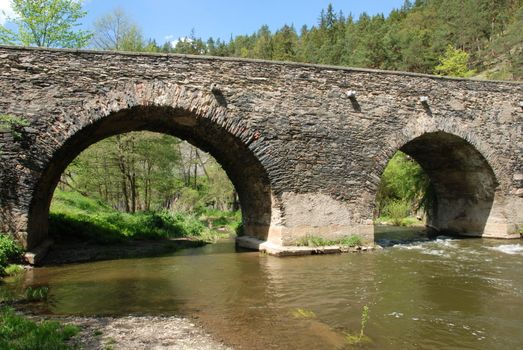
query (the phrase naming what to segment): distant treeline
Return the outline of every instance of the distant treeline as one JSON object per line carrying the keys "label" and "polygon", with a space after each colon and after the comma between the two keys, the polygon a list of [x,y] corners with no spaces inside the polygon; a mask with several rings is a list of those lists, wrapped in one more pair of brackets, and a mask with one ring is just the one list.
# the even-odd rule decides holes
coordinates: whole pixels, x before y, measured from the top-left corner
{"label": "distant treeline", "polygon": [[229,41],[211,38],[205,40],[193,34],[174,43],[168,42],[159,47],[153,40],[143,45],[143,50],[202,55],[225,56],[303,62],[427,73],[437,73],[436,68],[449,46],[468,53],[468,68],[483,73],[485,78],[506,79],[523,79],[523,0],[418,0],[413,3],[407,0],[401,9],[394,10],[387,16],[381,14],[370,16],[364,12],[357,19],[337,11],[330,5],[320,13],[317,25],[311,27],[303,26],[298,30],[292,25],[286,25],[272,33],[268,26],[262,26],[256,33],[231,37]]}

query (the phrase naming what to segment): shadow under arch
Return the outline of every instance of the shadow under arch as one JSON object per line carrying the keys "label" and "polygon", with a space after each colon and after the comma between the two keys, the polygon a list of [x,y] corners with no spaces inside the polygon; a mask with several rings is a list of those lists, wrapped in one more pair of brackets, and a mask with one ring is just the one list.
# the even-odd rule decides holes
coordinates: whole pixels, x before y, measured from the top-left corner
{"label": "shadow under arch", "polygon": [[27,248],[31,250],[47,238],[49,208],[54,191],[64,170],[80,153],[91,145],[108,137],[133,131],[149,131],[172,135],[188,142],[213,156],[220,164],[233,184],[238,194],[241,206],[244,229],[250,235],[266,241],[271,221],[271,190],[269,178],[265,169],[249,146],[225,127],[211,120],[181,108],[151,105],[147,106],[136,106],[114,112],[81,129],[68,138],[54,154],[42,173],[36,185],[29,209],[27,231]]}
{"label": "shadow under arch", "polygon": [[423,169],[430,179],[434,192],[432,200],[427,211],[427,223],[428,227],[442,233],[470,236],[482,236],[490,216],[499,184],[493,169],[485,158],[475,146],[466,140],[453,134],[442,131],[425,132],[404,144],[398,149],[413,158]]}

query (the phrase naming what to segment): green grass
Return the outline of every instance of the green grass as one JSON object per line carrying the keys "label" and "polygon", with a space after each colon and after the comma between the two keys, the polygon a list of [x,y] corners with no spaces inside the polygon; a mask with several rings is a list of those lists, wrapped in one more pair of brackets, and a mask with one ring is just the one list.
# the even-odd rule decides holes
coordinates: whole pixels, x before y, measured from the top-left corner
{"label": "green grass", "polygon": [[382,216],[380,217],[375,219],[374,222],[376,224],[392,224],[396,226],[402,226],[407,227],[419,225],[423,224],[423,221],[418,220],[416,217],[408,216],[409,217],[398,218],[394,219],[388,216]]}
{"label": "green grass", "polygon": [[[6,270],[10,262],[15,261],[19,259],[22,253],[22,249],[18,243],[9,235],[5,234],[0,234],[0,275],[4,275],[9,274]],[[13,269],[11,267],[11,272]]]}
{"label": "green grass", "polygon": [[70,325],[63,325],[54,321],[45,321],[36,323],[22,316],[18,315],[10,308],[3,306],[0,310],[0,349],[21,350],[68,350],[74,348],[66,343],[68,340],[78,333],[78,327]]}
{"label": "green grass", "polygon": [[172,214],[165,212],[137,213],[133,214],[119,212],[100,201],[86,197],[78,193],[56,190],[53,199],[50,212],[49,232],[52,237],[63,239],[74,237],[102,243],[114,243],[132,240],[141,240],[192,237],[208,241],[213,241],[221,234],[208,226],[215,228],[221,225],[235,225],[236,214],[221,214],[210,218],[202,213],[202,221],[194,215],[186,214]]}
{"label": "green grass", "polygon": [[362,245],[362,240],[360,236],[356,235],[352,235],[333,240],[326,239],[318,236],[308,235],[303,237],[297,241],[296,245],[299,246],[317,247],[326,246],[332,246],[336,245],[352,247]]}
{"label": "green grass", "polygon": [[242,222],[241,213],[240,211],[222,211],[215,209],[210,209],[206,208],[199,211],[198,215],[198,219],[203,222],[206,222],[208,226],[215,228],[222,228],[228,231],[233,232],[237,231]]}

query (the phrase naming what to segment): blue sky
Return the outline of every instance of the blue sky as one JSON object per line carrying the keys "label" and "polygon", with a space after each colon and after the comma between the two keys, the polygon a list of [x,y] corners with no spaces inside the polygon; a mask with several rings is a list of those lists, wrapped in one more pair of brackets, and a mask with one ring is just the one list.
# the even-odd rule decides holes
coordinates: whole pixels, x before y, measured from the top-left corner
{"label": "blue sky", "polygon": [[343,1],[313,0],[265,0],[261,1],[235,0],[194,0],[188,1],[174,0],[88,0],[83,7],[88,11],[88,16],[82,21],[86,24],[90,24],[98,17],[118,7],[122,8],[141,27],[146,38],[155,38],[159,44],[163,44],[167,39],[172,40],[188,36],[194,27],[196,36],[206,39],[211,36],[215,38],[229,39],[231,35],[250,34],[259,29],[261,25],[266,24],[274,31],[285,24],[294,24],[297,30],[304,24],[311,26],[316,24],[320,11],[332,3],[336,11],[342,10],[346,14],[351,13],[356,16],[364,11],[370,14],[381,13],[388,14],[392,9],[401,7],[405,0],[371,0],[363,1],[347,0]]}
{"label": "blue sky", "polygon": [[[196,36],[206,39],[210,36],[227,40],[233,35],[246,34],[251,34],[265,24],[273,31],[286,24],[293,24],[298,31],[305,24],[311,26],[316,24],[321,10],[326,8],[331,2],[337,12],[341,9],[345,15],[351,13],[356,17],[364,11],[370,14],[382,13],[387,14],[393,9],[401,7],[405,0],[369,0],[365,1],[347,0],[260,0],[256,1],[240,0],[128,0],[84,0],[84,8],[88,13],[87,17],[82,20],[84,28],[90,28],[95,19],[110,12],[117,7],[121,8],[141,27],[146,38],[155,38],[160,45],[166,41],[188,36],[194,28]],[[0,25],[3,21],[1,10],[9,12],[9,0],[0,0]]]}

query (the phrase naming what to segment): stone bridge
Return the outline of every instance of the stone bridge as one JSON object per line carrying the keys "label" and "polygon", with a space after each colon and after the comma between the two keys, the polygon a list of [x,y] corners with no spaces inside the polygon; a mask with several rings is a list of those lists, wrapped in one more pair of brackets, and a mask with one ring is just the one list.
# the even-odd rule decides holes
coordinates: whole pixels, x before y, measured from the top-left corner
{"label": "stone bridge", "polygon": [[427,222],[435,229],[456,234],[505,238],[517,236],[523,222],[523,83],[464,80],[406,73],[226,58],[0,47],[0,113],[20,117],[30,122],[16,133],[0,129],[0,213],[1,231],[14,233],[27,249],[35,248],[46,238],[50,201],[60,176],[68,164],[84,149],[103,138],[130,131],[147,130],[169,134],[184,139],[215,157],[228,174],[239,194],[246,234],[279,246],[290,246],[305,234],[331,238],[357,233],[370,242],[374,236],[373,218],[376,194],[384,167],[398,149],[415,159],[427,172],[434,186],[436,196]]}

